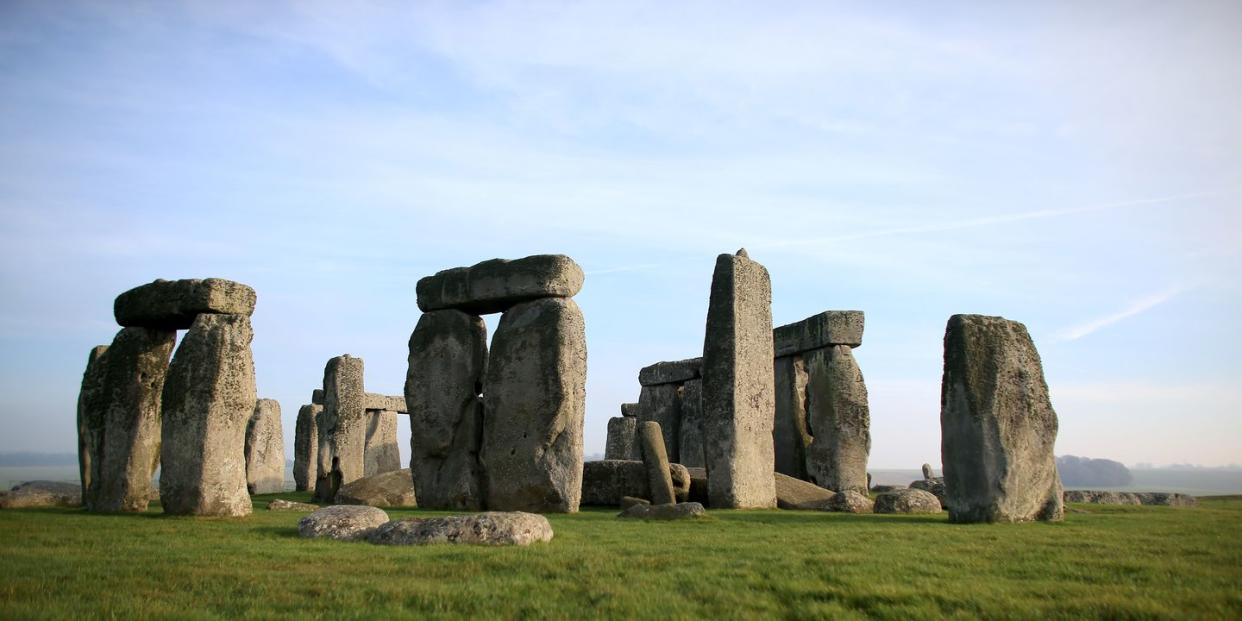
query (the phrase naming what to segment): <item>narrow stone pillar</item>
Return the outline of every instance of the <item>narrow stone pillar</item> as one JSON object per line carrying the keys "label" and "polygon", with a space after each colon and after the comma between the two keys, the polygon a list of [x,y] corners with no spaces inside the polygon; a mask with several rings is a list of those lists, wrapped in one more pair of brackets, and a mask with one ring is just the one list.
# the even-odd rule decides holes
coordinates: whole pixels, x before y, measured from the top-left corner
{"label": "narrow stone pillar", "polygon": [[397,443],[397,413],[389,410],[366,410],[366,436],[364,454],[364,476],[368,477],[378,474],[402,469],[399,449]]}
{"label": "narrow stone pillar", "polygon": [[653,385],[645,385],[641,387],[639,402],[640,406],[639,417],[640,422],[651,421],[658,423],[664,435],[664,441],[669,457],[675,461],[679,458],[678,449],[681,417],[680,400],[681,385],[674,383]]}
{"label": "narrow stone pillar", "polygon": [[585,388],[587,356],[584,321],[581,311],[571,298],[547,298],[515,305],[504,313],[495,335],[485,381],[482,461],[486,473],[488,510],[547,512],[577,512],[580,500],[583,457],[582,433],[585,410]]}
{"label": "narrow stone pillar", "polygon": [[[326,365],[324,375],[324,406],[318,431],[321,437],[318,480],[326,480],[330,485],[321,492],[317,483],[316,494],[321,501],[330,501],[335,498],[335,492],[339,487],[365,476],[365,454],[367,423],[366,419],[363,359],[342,355],[330,359]],[[328,449],[325,456],[324,451],[325,442]]]}
{"label": "narrow stone pillar", "polygon": [[718,257],[712,283],[707,319],[703,361],[704,434],[710,504],[714,508],[771,508],[776,506],[772,432],[775,408],[773,366],[774,355],[771,312],[771,291],[769,274],[761,264],[750,260],[743,248],[737,255],[722,254]]}
{"label": "narrow stone pillar", "polygon": [[812,441],[808,428],[807,395],[808,376],[802,355],[795,354],[790,356],[776,358],[774,362],[775,386],[775,414],[773,438],[774,442],[775,471],[802,480],[807,480],[807,450]]}
{"label": "narrow stone pillar", "polygon": [[302,491],[313,490],[317,472],[318,437],[316,419],[317,415],[322,411],[322,405],[308,404],[302,406],[299,410],[295,428],[294,457],[293,473],[296,491]]}
{"label": "narrow stone pillar", "polygon": [[702,380],[697,378],[686,381],[682,387],[680,405],[681,418],[679,433],[679,449],[678,462],[687,467],[704,467],[706,463],[704,455],[703,422],[703,387]]}
{"label": "narrow stone pillar", "polygon": [[636,458],[638,453],[636,440],[637,430],[637,419],[633,417],[622,416],[609,419],[607,429],[607,440],[605,454],[605,460],[631,460]]}
{"label": "narrow stone pillar", "polygon": [[196,317],[173,357],[163,391],[163,441],[161,449],[162,465],[160,483],[161,503],[166,513],[220,516],[248,516],[252,508],[247,490],[244,448],[247,424],[254,411],[257,394],[251,345],[253,333],[248,315],[203,314]]}
{"label": "narrow stone pillar", "polygon": [[658,423],[651,421],[641,423],[640,430],[642,459],[647,477],[651,493],[651,501],[652,505],[671,504],[675,503],[673,485],[669,469],[669,461],[663,442],[663,435]]}
{"label": "narrow stone pillar", "polygon": [[321,406],[316,413],[315,417],[317,434],[316,460],[314,469],[315,477],[312,483],[313,499],[319,502],[329,503],[333,501],[340,486],[339,468],[334,468],[334,450],[329,435],[326,431],[332,424],[328,417],[327,411]]}
{"label": "narrow stone pillar", "polygon": [[285,461],[281,415],[279,403],[271,399],[259,399],[249,422],[245,438],[245,454],[248,492],[252,495],[278,493],[284,490]]}
{"label": "narrow stone pillar", "polygon": [[804,353],[807,375],[807,405],[810,430],[813,440],[807,450],[806,467],[810,480],[821,487],[838,492],[850,491],[867,492],[866,470],[870,447],[868,394],[862,375],[849,346],[836,345]]}
{"label": "narrow stone pillar", "polygon": [[104,414],[107,410],[104,386],[105,376],[104,363],[100,360],[109,347],[101,344],[90,351],[80,390],[77,409],[78,449],[80,477],[84,505],[86,504],[95,479],[96,460],[103,440]]}

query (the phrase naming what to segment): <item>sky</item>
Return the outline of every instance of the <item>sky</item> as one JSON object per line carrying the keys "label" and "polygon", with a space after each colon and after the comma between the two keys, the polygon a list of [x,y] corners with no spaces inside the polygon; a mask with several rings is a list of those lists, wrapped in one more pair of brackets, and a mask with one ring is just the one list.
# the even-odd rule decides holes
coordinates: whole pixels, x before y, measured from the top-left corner
{"label": "sky", "polygon": [[638,395],[637,370],[651,362],[700,356],[714,257],[743,247],[770,271],[777,326],[834,308],[866,311],[866,334],[856,354],[870,392],[873,469],[939,464],[939,389],[945,321],[956,312],[999,315],[1026,323],[1040,352],[1060,426],[1056,452],[1133,462],[1221,465],[1242,461],[1242,290],[1242,3],[1232,1],[987,3],[507,2],[391,3],[353,2],[50,2],[0,1],[0,435],[0,451],[75,451],[75,403],[88,351],[118,331],[111,312],[115,295],[156,278],[222,277],[250,284],[258,293],[253,347],[260,397],[279,399],[289,448],[297,410],[321,383],[325,361],[345,352],[365,359],[367,391],[401,394],[418,279],[445,268],[542,253],[569,254],[588,274],[578,300],[586,319],[589,348],[585,453],[603,453],[607,420]]}

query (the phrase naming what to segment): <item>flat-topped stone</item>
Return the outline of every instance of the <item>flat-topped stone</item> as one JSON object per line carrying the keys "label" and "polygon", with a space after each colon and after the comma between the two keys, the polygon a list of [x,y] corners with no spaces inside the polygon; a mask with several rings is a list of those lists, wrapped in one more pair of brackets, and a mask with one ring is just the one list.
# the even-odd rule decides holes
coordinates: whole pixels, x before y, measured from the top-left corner
{"label": "flat-topped stone", "polygon": [[417,507],[417,500],[410,469],[400,469],[373,475],[342,485],[335,496],[335,503],[343,505],[363,505],[382,508],[397,507]]}
{"label": "flat-topped stone", "polygon": [[119,295],[114,302],[114,315],[118,324],[127,327],[142,327],[166,329],[188,329],[199,314],[232,314],[249,316],[253,313],[256,302],[256,293],[251,287],[237,282],[215,278],[206,279],[160,280],[136,287]]}
{"label": "flat-topped stone", "polygon": [[493,259],[467,267],[452,268],[421,279],[417,283],[417,305],[424,312],[451,308],[477,314],[502,312],[519,303],[550,297],[570,298],[581,290],[585,276],[581,268],[570,258],[564,255],[535,255],[515,260]]}
{"label": "flat-topped stone", "polygon": [[675,383],[680,383],[702,376],[702,357],[683,360],[659,362],[641,369],[639,373],[639,381],[641,386],[648,386]]}
{"label": "flat-topped stone", "polygon": [[299,521],[298,527],[299,535],[305,538],[327,538],[346,541],[365,538],[368,534],[389,521],[388,515],[381,509],[367,506],[345,505],[334,505],[319,509]]}
{"label": "flat-topped stone", "polygon": [[551,525],[544,516],[525,512],[497,512],[493,511],[467,515],[421,518],[409,518],[385,523],[367,536],[369,543],[384,545],[469,544],[476,545],[514,545],[525,546],[535,542],[550,542],[554,535]]}
{"label": "flat-topped stone", "polygon": [[702,504],[697,502],[683,502],[675,504],[649,505],[635,504],[622,511],[618,516],[622,518],[634,518],[648,520],[673,520],[702,518],[707,514]]}
{"label": "flat-topped stone", "polygon": [[778,327],[773,330],[774,348],[775,357],[784,357],[807,351],[838,345],[845,345],[855,349],[861,345],[864,327],[864,311],[826,311],[799,321]]}
{"label": "flat-topped stone", "polygon": [[364,408],[367,410],[389,411],[403,414],[407,413],[406,398],[403,396],[384,395],[372,393],[366,393],[364,397]]}
{"label": "flat-topped stone", "polygon": [[620,407],[622,416],[625,417],[637,417],[641,409],[641,404],[637,403],[622,403]]}

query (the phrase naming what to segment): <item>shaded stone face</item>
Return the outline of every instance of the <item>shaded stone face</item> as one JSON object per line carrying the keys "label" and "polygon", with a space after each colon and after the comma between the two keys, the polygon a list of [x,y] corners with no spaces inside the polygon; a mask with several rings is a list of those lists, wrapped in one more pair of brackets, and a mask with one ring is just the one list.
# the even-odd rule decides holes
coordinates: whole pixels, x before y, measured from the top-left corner
{"label": "shaded stone face", "polygon": [[247,488],[250,494],[269,494],[283,491],[285,462],[282,423],[279,403],[271,399],[258,399],[253,414],[248,424],[245,440],[245,450],[247,481]]}
{"label": "shaded stone face", "polygon": [[702,379],[694,379],[686,381],[681,390],[678,453],[678,462],[688,467],[701,467],[705,466],[703,431],[703,410]]}
{"label": "shaded stone face", "polygon": [[418,505],[411,474],[408,469],[398,469],[365,477],[341,486],[336,495],[335,502],[339,504],[352,505],[364,505],[383,508],[398,507],[414,507]]}
{"label": "shaded stone face", "polygon": [[627,417],[637,417],[640,410],[640,404],[636,403],[623,403],[621,406],[621,415]]}
{"label": "shaded stone face", "polygon": [[480,317],[455,310],[425,312],[411,335],[405,391],[411,419],[411,456],[410,467],[421,505],[426,508],[466,510],[478,510],[484,507],[483,472],[479,457],[483,427],[482,383],[487,367],[487,328]]}
{"label": "shaded stone face", "polygon": [[[320,456],[319,462],[320,479],[326,472],[334,489],[365,476],[365,455],[367,424],[365,407],[364,374],[363,359],[342,355],[329,360],[325,367],[324,380],[324,406],[319,433],[326,442],[329,453]],[[340,481],[336,482],[332,474],[333,469],[338,471]],[[323,452],[325,442],[321,441],[320,451]],[[331,500],[324,496],[323,501]]]}
{"label": "shaded stone face", "polygon": [[638,419],[639,423],[650,421],[658,423],[661,428],[665,445],[671,460],[676,462],[680,459],[679,448],[680,425],[682,416],[681,409],[681,386],[677,384],[660,384],[662,385],[643,386],[640,393]]}
{"label": "shaded stone face", "polygon": [[1049,398],[1040,357],[1024,325],[1004,318],[975,315],[954,315],[948,322],[944,343],[944,369],[941,404],[942,454],[946,496],[951,522],[1013,522],[1063,519],[1062,489],[1053,452],[1059,423]]}
{"label": "shaded stone face", "polygon": [[488,509],[545,512],[577,512],[580,498],[583,457],[582,433],[585,408],[585,388],[587,356],[584,321],[577,304],[566,298],[547,298],[514,306],[503,315],[494,338],[486,375],[484,399],[485,409],[481,458],[486,474],[487,504]]}
{"label": "shaded stone face", "polygon": [[223,279],[210,279],[158,280],[126,291],[116,298],[114,305],[114,315],[119,325],[130,327],[145,327],[167,330],[188,329],[199,314],[231,314],[248,316],[253,313],[257,298],[253,289],[243,284]]}
{"label": "shaded stone face", "polygon": [[366,410],[366,436],[364,452],[364,476],[369,477],[382,473],[401,470],[400,452],[397,443],[397,412],[380,410]]}
{"label": "shaded stone face", "polygon": [[811,481],[822,487],[839,492],[851,490],[865,494],[868,489],[866,468],[870,445],[868,394],[861,372],[848,346],[838,345],[804,354],[807,376],[807,408],[810,433],[812,440],[806,451],[806,470]]}
{"label": "shaded stone face", "polygon": [[105,344],[95,347],[90,351],[80,390],[77,409],[78,448],[81,489],[83,493],[91,487],[94,480],[95,459],[99,454],[103,438],[104,414],[107,408],[105,398],[104,382],[105,378],[104,365],[98,361],[109,348]]}
{"label": "shaded stone face", "polygon": [[94,443],[90,486],[84,489],[84,502],[88,510],[103,512],[139,512],[146,511],[153,487],[151,482],[160,460],[161,430],[161,396],[175,339],[175,331],[141,328],[124,328],[118,332],[111,345],[94,362],[100,368],[102,393],[98,399],[90,399],[98,409],[85,415]]}
{"label": "shaded stone face", "polygon": [[621,416],[609,419],[607,430],[607,440],[605,454],[605,459],[614,460],[629,460],[638,458],[637,427],[637,418]]}
{"label": "shaded stone face", "polygon": [[806,453],[812,439],[808,429],[808,414],[806,404],[807,371],[802,356],[794,355],[774,359],[775,388],[775,413],[773,433],[775,468],[777,472],[799,479],[807,480]]}
{"label": "shaded stone face", "polygon": [[725,254],[718,257],[712,283],[707,320],[703,361],[703,385],[705,456],[707,464],[710,501],[713,508],[770,508],[776,506],[773,472],[774,459],[772,433],[775,408],[774,401],[773,352],[770,279],[766,269],[740,252],[738,256]]}
{"label": "shaded stone face", "polygon": [[247,425],[255,409],[257,394],[251,344],[253,334],[249,318],[243,315],[205,314],[197,316],[171,361],[162,397],[163,422],[162,463],[160,485],[161,503],[166,513],[221,516],[243,516],[251,513],[251,502],[247,492],[244,448]]}
{"label": "shaded stone face", "polygon": [[[616,506],[626,497],[650,499],[652,495],[646,467],[641,460],[598,460],[584,463],[581,501],[581,505]],[[690,470],[679,464],[669,464],[669,475],[673,488],[674,497],[680,502],[688,498],[692,481]]]}
{"label": "shaded stone face", "polygon": [[327,413],[321,405],[315,414],[317,437],[316,462],[314,468],[315,478],[310,483],[313,493],[313,499],[320,502],[332,502],[339,485],[339,475],[334,483],[334,456],[333,447],[327,432],[329,426],[335,424],[328,417]]}
{"label": "shaded stone face", "polygon": [[318,469],[318,448],[319,442],[317,428],[317,416],[322,410],[322,405],[308,404],[302,406],[299,410],[295,428],[294,457],[293,473],[296,491],[305,491],[313,489]]}
{"label": "shaded stone face", "polygon": [[855,349],[861,345],[864,326],[864,313],[860,311],[825,311],[805,319],[778,327],[774,331],[774,351],[776,357],[782,357],[838,345],[845,345]]}
{"label": "shaded stone face", "polygon": [[657,422],[647,421],[641,424],[639,429],[642,457],[651,493],[650,499],[653,504],[671,504],[675,502],[673,486],[669,468],[669,461],[663,443],[663,435]]}
{"label": "shaded stone face", "polygon": [[417,304],[423,312],[447,309],[455,309],[478,315],[505,311],[517,304],[550,297],[563,298],[573,297],[581,288],[585,277],[580,267],[569,257],[562,255],[535,255],[515,260],[492,259],[469,267],[453,268],[419,280],[417,284]]}
{"label": "shaded stone face", "polygon": [[702,357],[677,361],[660,362],[640,369],[639,376],[640,385],[645,386],[675,383],[680,384],[692,379],[701,377],[702,363]]}

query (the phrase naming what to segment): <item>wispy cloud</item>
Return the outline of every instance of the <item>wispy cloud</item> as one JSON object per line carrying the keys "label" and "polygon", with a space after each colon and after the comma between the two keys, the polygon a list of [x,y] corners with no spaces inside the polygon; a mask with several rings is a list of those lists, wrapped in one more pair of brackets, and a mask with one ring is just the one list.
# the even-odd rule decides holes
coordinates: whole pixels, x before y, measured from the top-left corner
{"label": "wispy cloud", "polygon": [[636,265],[619,266],[617,267],[586,271],[585,274],[590,276],[606,274],[628,272],[648,270],[660,267],[656,264],[634,264]]}
{"label": "wispy cloud", "polygon": [[1120,311],[1073,326],[1059,332],[1056,336],[1057,341],[1075,341],[1128,318],[1136,316],[1163,304],[1194,287],[1182,285],[1150,295],[1135,301]]}

